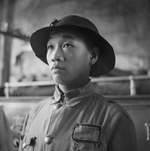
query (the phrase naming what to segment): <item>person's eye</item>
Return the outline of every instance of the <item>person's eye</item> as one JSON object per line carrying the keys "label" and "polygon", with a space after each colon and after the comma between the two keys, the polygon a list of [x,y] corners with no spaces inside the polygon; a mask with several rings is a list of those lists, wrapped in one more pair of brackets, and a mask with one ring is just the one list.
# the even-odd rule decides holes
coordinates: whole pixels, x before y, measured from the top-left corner
{"label": "person's eye", "polygon": [[67,42],[68,43],[64,43],[63,45],[63,48],[70,48],[74,46],[72,44]]}
{"label": "person's eye", "polygon": [[51,50],[55,47],[51,44],[50,43],[47,47],[47,50],[51,49],[49,50]]}

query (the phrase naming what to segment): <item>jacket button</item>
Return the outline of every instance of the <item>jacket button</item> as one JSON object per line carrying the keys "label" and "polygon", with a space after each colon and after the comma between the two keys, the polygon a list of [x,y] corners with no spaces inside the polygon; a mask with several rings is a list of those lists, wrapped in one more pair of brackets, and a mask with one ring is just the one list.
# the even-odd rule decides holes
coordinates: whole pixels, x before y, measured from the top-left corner
{"label": "jacket button", "polygon": [[53,136],[49,135],[44,138],[44,142],[47,144],[51,144],[54,138]]}
{"label": "jacket button", "polygon": [[26,143],[24,142],[22,145],[23,150],[26,146]]}

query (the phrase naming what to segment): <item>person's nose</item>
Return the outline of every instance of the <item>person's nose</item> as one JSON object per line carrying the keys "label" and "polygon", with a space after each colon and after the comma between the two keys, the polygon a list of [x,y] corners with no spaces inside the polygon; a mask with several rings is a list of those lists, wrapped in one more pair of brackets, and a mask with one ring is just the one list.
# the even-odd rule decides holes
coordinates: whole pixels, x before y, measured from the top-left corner
{"label": "person's nose", "polygon": [[64,61],[64,55],[63,51],[60,46],[58,46],[54,49],[51,59],[52,62],[59,61]]}

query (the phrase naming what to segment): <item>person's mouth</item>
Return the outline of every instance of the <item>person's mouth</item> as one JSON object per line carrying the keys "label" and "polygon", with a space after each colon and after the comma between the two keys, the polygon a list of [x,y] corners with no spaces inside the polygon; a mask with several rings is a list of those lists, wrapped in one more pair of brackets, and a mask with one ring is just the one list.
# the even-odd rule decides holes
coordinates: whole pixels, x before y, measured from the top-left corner
{"label": "person's mouth", "polygon": [[58,71],[64,71],[66,69],[64,67],[60,66],[56,66],[58,65],[54,66],[53,66],[51,70],[55,72]]}

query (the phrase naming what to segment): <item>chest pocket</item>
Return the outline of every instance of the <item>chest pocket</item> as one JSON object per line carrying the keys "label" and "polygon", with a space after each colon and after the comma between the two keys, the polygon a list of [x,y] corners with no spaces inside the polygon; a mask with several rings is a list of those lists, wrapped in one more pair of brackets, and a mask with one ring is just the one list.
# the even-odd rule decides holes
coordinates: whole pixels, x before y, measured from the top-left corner
{"label": "chest pocket", "polygon": [[102,149],[101,132],[101,126],[97,125],[87,124],[78,124],[74,127],[72,135],[73,144],[72,142],[72,151],[101,151],[104,149]]}

